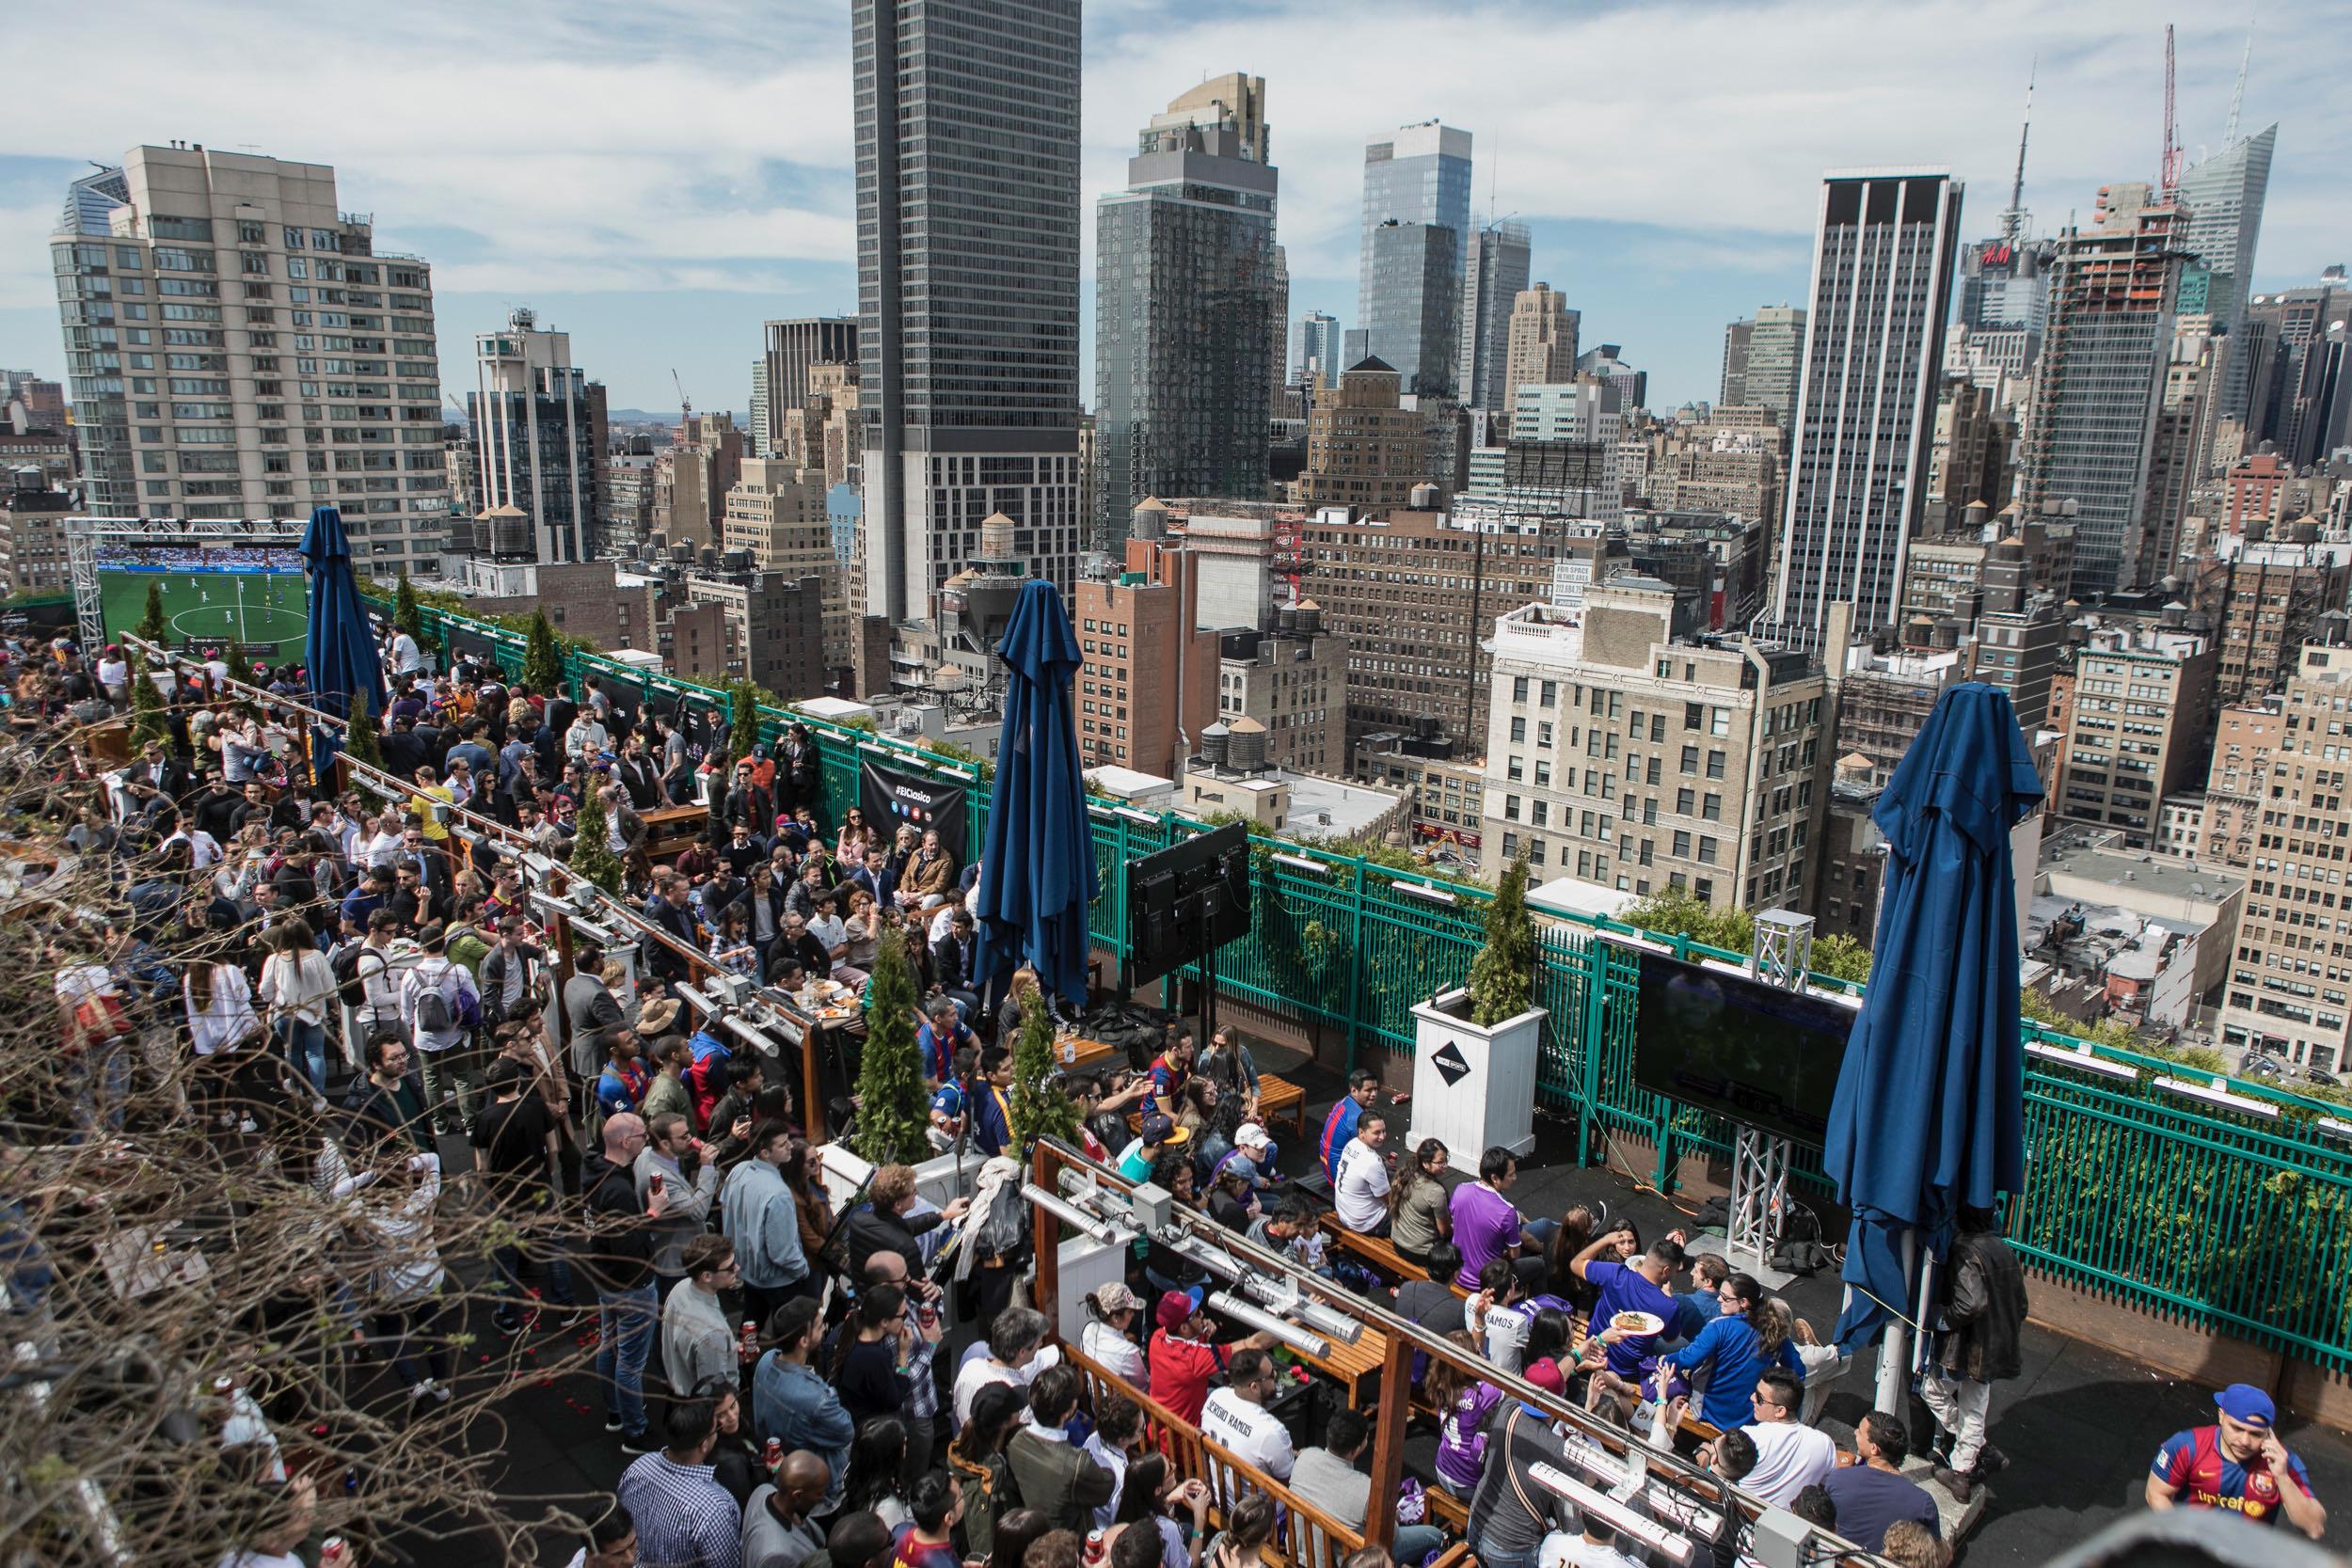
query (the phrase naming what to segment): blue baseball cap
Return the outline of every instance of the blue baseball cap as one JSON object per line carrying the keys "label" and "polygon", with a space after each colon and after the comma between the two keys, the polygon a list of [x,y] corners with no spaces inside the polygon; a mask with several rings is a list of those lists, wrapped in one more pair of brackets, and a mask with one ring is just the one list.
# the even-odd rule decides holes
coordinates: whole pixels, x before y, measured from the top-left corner
{"label": "blue baseball cap", "polygon": [[2276,1410],[2272,1398],[2259,1388],[2247,1384],[2233,1384],[2215,1395],[2215,1402],[2219,1411],[2241,1424],[2268,1430],[2275,1423]]}

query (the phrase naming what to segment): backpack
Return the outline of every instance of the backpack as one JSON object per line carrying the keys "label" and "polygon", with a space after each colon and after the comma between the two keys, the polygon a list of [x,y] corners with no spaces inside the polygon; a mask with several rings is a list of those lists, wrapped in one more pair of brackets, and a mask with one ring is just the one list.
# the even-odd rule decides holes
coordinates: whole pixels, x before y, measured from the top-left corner
{"label": "backpack", "polygon": [[356,1008],[365,1005],[366,999],[364,981],[359,969],[362,955],[366,950],[364,942],[351,942],[336,949],[330,957],[330,968],[337,983],[337,996],[343,1006]]}
{"label": "backpack", "polygon": [[414,1007],[414,1024],[418,1034],[446,1034],[456,1026],[449,1002],[442,993],[440,981],[437,979],[433,984],[421,990],[416,1000]]}

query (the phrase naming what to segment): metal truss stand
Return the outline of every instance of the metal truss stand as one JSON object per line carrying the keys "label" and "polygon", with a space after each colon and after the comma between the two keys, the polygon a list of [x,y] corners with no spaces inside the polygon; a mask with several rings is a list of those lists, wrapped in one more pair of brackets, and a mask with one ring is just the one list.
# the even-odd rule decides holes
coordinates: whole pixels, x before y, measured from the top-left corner
{"label": "metal truss stand", "polygon": [[[1784,1287],[1795,1275],[1770,1268],[1767,1261],[1777,1247],[1785,1207],[1792,1146],[1789,1140],[1744,1125],[1737,1130],[1732,1154],[1725,1257],[1732,1265],[1753,1275],[1770,1290]],[[1750,964],[1751,974],[1767,984],[1802,992],[1807,982],[1814,920],[1809,916],[1776,908],[1756,915]]]}
{"label": "metal truss stand", "polygon": [[1748,1127],[1739,1127],[1733,1146],[1727,1233],[1725,1246],[1726,1259],[1734,1268],[1752,1274],[1768,1289],[1783,1288],[1795,1275],[1770,1268],[1768,1260],[1777,1244],[1792,1147],[1789,1141]]}

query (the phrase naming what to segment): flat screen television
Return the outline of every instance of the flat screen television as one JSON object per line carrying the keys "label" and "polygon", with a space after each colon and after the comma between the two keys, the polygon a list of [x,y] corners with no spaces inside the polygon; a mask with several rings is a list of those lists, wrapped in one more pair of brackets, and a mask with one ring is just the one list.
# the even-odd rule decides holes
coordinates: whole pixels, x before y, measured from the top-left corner
{"label": "flat screen television", "polygon": [[1841,1001],[1796,991],[1628,944],[1639,962],[1634,1065],[1636,1085],[1766,1132],[1818,1148],[1824,1140],[1843,1057],[1858,1009]]}

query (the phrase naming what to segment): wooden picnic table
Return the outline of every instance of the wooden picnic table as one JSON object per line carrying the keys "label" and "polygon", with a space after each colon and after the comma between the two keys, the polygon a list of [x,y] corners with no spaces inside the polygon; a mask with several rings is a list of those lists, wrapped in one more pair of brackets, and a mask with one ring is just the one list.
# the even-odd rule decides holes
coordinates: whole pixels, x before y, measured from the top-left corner
{"label": "wooden picnic table", "polygon": [[1376,1378],[1386,1360],[1389,1349],[1387,1336],[1368,1326],[1361,1327],[1354,1345],[1328,1338],[1329,1354],[1316,1357],[1295,1350],[1299,1361],[1336,1380],[1346,1389],[1349,1408],[1361,1411],[1373,1408],[1372,1402],[1377,1399]]}
{"label": "wooden picnic table", "polygon": [[640,813],[648,829],[646,847],[649,856],[658,860],[674,858],[700,837],[708,828],[710,817],[707,808],[699,804],[649,808]]}
{"label": "wooden picnic table", "polygon": [[1066,1071],[1073,1073],[1096,1073],[1107,1066],[1125,1067],[1127,1059],[1123,1049],[1097,1040],[1071,1035],[1057,1041],[1056,1054]]}

